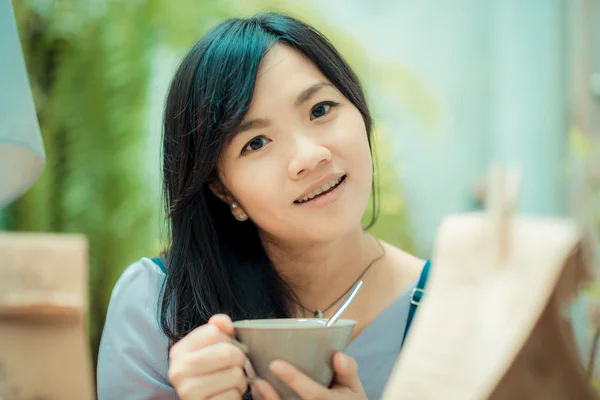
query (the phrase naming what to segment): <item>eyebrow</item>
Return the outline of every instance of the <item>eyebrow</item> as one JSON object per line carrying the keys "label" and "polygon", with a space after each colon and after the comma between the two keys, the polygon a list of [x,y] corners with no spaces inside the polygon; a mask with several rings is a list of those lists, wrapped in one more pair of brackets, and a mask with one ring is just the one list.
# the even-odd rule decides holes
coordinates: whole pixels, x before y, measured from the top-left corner
{"label": "eyebrow", "polygon": [[[321,82],[314,84],[309,87],[301,92],[297,97],[294,104],[297,107],[308,101],[313,96],[320,90],[325,87],[334,87],[334,85],[328,82]],[[252,119],[241,124],[236,131],[237,134],[253,129],[262,127],[266,127],[270,125],[270,120],[263,118]]]}
{"label": "eyebrow", "polygon": [[262,127],[266,127],[270,125],[270,121],[266,119],[262,118],[257,118],[259,119],[255,119],[247,121],[241,124],[235,132],[237,134],[253,129]]}
{"label": "eyebrow", "polygon": [[307,101],[316,93],[321,89],[325,87],[333,87],[332,83],[326,82],[320,82],[311,86],[300,93],[297,98],[295,102],[295,106],[299,106]]}

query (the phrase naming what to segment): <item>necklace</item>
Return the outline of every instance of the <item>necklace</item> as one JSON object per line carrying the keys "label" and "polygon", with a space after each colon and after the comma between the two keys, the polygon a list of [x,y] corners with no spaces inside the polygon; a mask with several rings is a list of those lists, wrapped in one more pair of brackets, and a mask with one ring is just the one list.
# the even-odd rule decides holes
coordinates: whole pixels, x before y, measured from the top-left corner
{"label": "necklace", "polygon": [[320,309],[312,310],[302,305],[299,301],[295,301],[299,306],[307,312],[313,314],[315,318],[322,318],[324,313],[328,311],[344,297],[354,286],[366,273],[371,267],[374,264],[381,259],[386,255],[385,249],[378,239],[377,242],[381,249],[382,253],[376,257],[368,264],[360,275],[349,288],[345,291],[333,302],[326,308],[322,310]]}

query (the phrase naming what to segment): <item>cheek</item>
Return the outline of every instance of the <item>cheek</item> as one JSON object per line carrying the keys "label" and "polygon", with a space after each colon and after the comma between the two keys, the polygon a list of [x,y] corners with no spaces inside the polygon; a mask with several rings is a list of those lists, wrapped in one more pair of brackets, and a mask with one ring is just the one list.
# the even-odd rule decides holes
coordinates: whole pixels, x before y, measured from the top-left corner
{"label": "cheek", "polygon": [[372,157],[370,152],[368,140],[366,136],[366,132],[363,132],[362,140],[357,138],[355,146],[354,155],[352,162],[352,168],[348,171],[351,175],[351,179],[355,182],[357,193],[355,193],[356,199],[362,208],[367,207],[368,200],[372,187],[373,180],[372,161]]}
{"label": "cheek", "polygon": [[229,181],[231,191],[241,204],[246,212],[251,218],[259,220],[273,218],[279,205],[281,202],[281,190],[278,190],[283,184],[280,177],[273,173],[274,168],[259,162],[248,163],[244,168],[239,168],[237,173]]}
{"label": "cheek", "polygon": [[338,130],[340,136],[337,139],[338,146],[340,154],[349,164],[349,173],[352,173],[355,179],[359,179],[370,186],[372,175],[372,158],[365,126],[361,113],[356,109],[351,110],[353,111],[345,115]]}

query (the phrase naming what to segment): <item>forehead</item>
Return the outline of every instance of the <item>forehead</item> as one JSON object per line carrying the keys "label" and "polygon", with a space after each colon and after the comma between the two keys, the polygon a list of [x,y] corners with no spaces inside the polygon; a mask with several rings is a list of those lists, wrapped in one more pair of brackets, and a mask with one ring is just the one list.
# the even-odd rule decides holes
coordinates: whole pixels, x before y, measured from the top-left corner
{"label": "forehead", "polygon": [[265,97],[272,98],[277,95],[285,95],[296,96],[300,91],[317,82],[326,81],[325,77],[312,61],[298,51],[289,46],[278,43],[269,50],[263,59],[257,72],[257,79],[254,90],[254,96],[253,100],[259,101]]}

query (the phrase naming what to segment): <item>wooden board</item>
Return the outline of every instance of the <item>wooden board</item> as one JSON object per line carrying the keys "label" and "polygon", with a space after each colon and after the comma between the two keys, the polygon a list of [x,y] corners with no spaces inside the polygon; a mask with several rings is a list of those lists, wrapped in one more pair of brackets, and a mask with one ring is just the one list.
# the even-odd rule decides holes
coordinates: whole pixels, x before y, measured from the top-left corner
{"label": "wooden board", "polygon": [[89,400],[95,398],[89,347],[86,329],[87,289],[87,243],[84,237],[75,235],[0,233],[0,399],[66,399]]}

